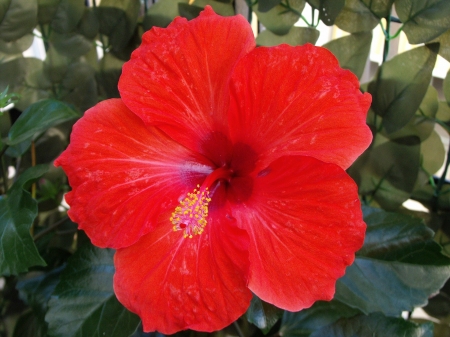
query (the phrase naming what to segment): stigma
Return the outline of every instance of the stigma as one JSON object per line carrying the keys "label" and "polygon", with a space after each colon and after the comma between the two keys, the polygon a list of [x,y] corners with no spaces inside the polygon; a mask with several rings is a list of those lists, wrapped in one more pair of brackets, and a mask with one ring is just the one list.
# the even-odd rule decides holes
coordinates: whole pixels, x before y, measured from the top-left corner
{"label": "stigma", "polygon": [[191,238],[195,235],[201,234],[207,224],[208,210],[208,206],[211,199],[209,196],[209,192],[208,187],[204,188],[197,185],[197,188],[195,189],[185,197],[175,209],[170,218],[170,220],[173,225],[173,231],[184,231],[183,236],[186,238]]}

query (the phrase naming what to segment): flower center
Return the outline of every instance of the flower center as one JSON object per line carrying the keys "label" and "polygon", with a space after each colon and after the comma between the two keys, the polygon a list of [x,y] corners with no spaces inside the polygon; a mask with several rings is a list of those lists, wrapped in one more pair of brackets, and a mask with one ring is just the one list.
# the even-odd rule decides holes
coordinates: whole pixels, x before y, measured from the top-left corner
{"label": "flower center", "polygon": [[199,185],[181,201],[179,206],[176,207],[170,218],[170,220],[173,225],[173,231],[177,231],[184,230],[183,234],[184,238],[191,238],[195,235],[201,234],[207,224],[208,210],[209,201],[211,201],[209,188],[213,185],[213,183],[221,179],[228,179],[231,177],[232,171],[224,167],[215,170],[210,174],[206,178],[202,185]]}

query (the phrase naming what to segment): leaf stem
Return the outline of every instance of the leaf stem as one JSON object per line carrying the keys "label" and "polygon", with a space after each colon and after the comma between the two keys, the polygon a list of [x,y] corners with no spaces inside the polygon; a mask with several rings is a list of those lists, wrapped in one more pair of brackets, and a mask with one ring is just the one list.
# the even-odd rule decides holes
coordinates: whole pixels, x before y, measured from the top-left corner
{"label": "leaf stem", "polygon": [[233,324],[239,336],[240,337],[245,337],[238,323],[236,322],[238,321],[234,321]]}
{"label": "leaf stem", "polygon": [[54,223],[46,228],[35,235],[34,234],[33,240],[35,241],[42,237],[48,233],[55,229],[65,222],[68,218],[68,216],[64,216],[64,217]]}

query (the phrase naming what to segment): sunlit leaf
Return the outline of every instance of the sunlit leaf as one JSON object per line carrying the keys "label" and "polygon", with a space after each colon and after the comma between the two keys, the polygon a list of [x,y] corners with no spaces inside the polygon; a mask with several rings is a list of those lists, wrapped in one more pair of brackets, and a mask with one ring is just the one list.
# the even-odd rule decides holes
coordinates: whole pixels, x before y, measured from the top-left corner
{"label": "sunlit leaf", "polygon": [[133,333],[139,323],[139,318],[125,309],[117,300],[114,294],[112,282],[114,271],[113,259],[114,251],[109,249],[101,249],[88,245],[83,245],[69,260],[66,268],[62,273],[58,284],[50,300],[46,320],[49,324],[48,334],[52,337],[66,337],[97,336],[120,337],[128,336]]}
{"label": "sunlit leaf", "polygon": [[32,197],[30,193],[26,190],[32,182],[44,174],[47,169],[47,165],[34,166],[22,173],[18,179],[9,190],[7,195],[0,196],[0,274],[5,275],[17,275],[28,270],[32,266],[45,266],[45,262],[40,256],[30,234],[30,228],[38,212],[37,207],[37,203]]}
{"label": "sunlit leaf", "polygon": [[298,21],[305,5],[305,0],[291,0],[288,2],[291,10],[287,8],[287,5],[285,1],[283,1],[277,6],[266,12],[260,12],[256,9],[255,11],[260,21],[267,29],[276,34],[281,35],[287,34],[293,25]]}
{"label": "sunlit leaf", "polygon": [[31,105],[28,109],[24,111],[10,129],[8,142],[10,145],[14,145],[24,141],[30,139],[43,132],[52,126],[56,125],[65,121],[77,118],[79,114],[63,102],[54,100],[44,100]]}
{"label": "sunlit leaf", "polygon": [[345,36],[331,41],[322,46],[328,49],[337,57],[342,68],[351,70],[358,78],[361,78],[369,55],[372,38],[372,32],[364,32]]}
{"label": "sunlit leaf", "polygon": [[386,62],[380,67],[379,72],[376,76],[376,81],[370,83],[368,89],[373,98],[372,107],[377,114],[383,117],[383,125],[388,133],[398,130],[407,124],[419,107],[426,93],[431,80],[432,72],[437,57],[438,45],[435,44],[421,47],[399,54],[392,59]]}
{"label": "sunlit leaf", "polygon": [[442,34],[450,28],[450,2],[447,0],[430,0],[426,1],[420,0],[395,0],[395,9],[400,19],[403,23],[403,30],[407,36],[410,44],[415,44],[428,42]]}
{"label": "sunlit leaf", "polygon": [[310,43],[315,44],[319,37],[320,32],[317,29],[309,27],[292,27],[287,34],[283,35],[277,35],[268,30],[263,31],[257,36],[256,41],[257,45],[264,46],[275,46],[284,43],[291,45],[291,46],[302,45],[309,42]]}
{"label": "sunlit leaf", "polygon": [[31,32],[36,27],[38,8],[37,1],[23,0],[10,0],[6,8],[6,12],[0,22],[0,39],[7,41],[14,41]]}
{"label": "sunlit leaf", "polygon": [[260,329],[265,333],[268,333],[272,327],[276,324],[283,314],[283,310],[261,300],[254,295],[251,302],[246,314],[248,321],[252,323]]}
{"label": "sunlit leaf", "polygon": [[410,337],[433,337],[433,323],[429,322],[423,324],[419,324],[399,318],[387,317],[378,313],[367,316],[362,315],[347,319],[342,319],[330,325],[312,333],[309,337],[342,337],[365,336],[370,337],[374,336],[379,337],[391,337],[395,336]]}
{"label": "sunlit leaf", "polygon": [[346,0],[344,8],[340,12],[335,21],[335,24],[341,29],[348,32],[353,33],[372,31],[374,27],[378,24],[378,18],[359,0]]}

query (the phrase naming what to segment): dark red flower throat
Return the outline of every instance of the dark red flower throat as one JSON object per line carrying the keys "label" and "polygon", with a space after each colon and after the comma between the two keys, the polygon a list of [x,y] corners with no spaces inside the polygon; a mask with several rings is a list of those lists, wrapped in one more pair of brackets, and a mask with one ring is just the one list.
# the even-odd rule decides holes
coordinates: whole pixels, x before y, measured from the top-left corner
{"label": "dark red flower throat", "polygon": [[228,201],[234,204],[242,203],[250,198],[253,188],[253,178],[250,174],[254,171],[256,164],[257,156],[254,150],[246,144],[242,143],[232,144],[228,138],[221,133],[214,133],[201,145],[201,151],[207,158],[213,168],[212,172],[205,177],[201,185],[200,184],[181,201],[179,206],[176,207],[170,219],[173,225],[173,231],[184,230],[184,238],[191,238],[195,235],[201,234],[208,222],[207,218],[210,209],[214,210],[222,207]]}

